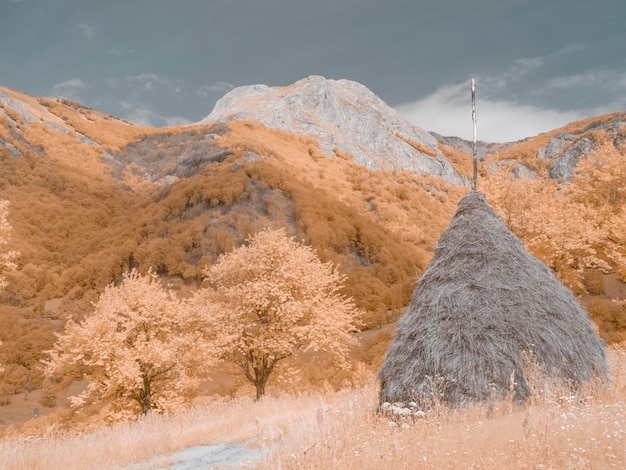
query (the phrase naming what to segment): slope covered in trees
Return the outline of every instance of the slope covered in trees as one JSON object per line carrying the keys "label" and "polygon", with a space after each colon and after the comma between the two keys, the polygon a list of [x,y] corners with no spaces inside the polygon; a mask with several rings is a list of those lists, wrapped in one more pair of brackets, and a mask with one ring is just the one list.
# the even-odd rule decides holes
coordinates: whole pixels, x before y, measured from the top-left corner
{"label": "slope covered in trees", "polygon": [[[12,201],[10,221],[14,227],[13,248],[20,252],[17,271],[10,274],[0,307],[5,323],[0,354],[6,367],[2,380],[2,395],[42,387],[41,352],[52,347],[53,335],[69,318],[79,322],[92,308],[92,303],[110,282],[118,282],[124,272],[135,267],[145,272],[152,267],[183,293],[202,280],[202,269],[223,253],[242,244],[246,237],[264,228],[284,228],[288,234],[312,246],[324,262],[332,260],[347,277],[344,294],[353,297],[365,313],[365,327],[378,326],[396,318],[409,298],[415,281],[430,257],[430,250],[463,189],[446,187],[441,181],[408,173],[375,172],[353,163],[350,157],[332,159],[320,152],[316,142],[282,131],[271,131],[251,123],[232,123],[230,128],[199,127],[141,134],[140,130],[124,130],[129,145],[121,146],[119,136],[108,142],[95,123],[73,112],[73,106],[52,102],[44,108],[65,117],[64,123],[80,122],[82,134],[103,144],[84,143],[73,135],[55,131],[46,124],[4,121],[0,131],[4,142],[13,142],[20,156],[12,156],[7,146],[0,150],[3,171],[0,175],[0,187],[3,197]],[[15,138],[26,134],[25,142]],[[414,222],[427,218],[428,224]]]}
{"label": "slope covered in trees", "polygon": [[[124,273],[135,268],[145,274],[151,267],[182,298],[201,285],[204,269],[224,253],[242,245],[248,236],[265,228],[280,229],[315,249],[322,262],[332,262],[347,279],[342,294],[353,298],[364,314],[364,329],[378,327],[396,319],[409,300],[416,281],[432,255],[433,246],[449,222],[456,204],[468,188],[447,185],[437,178],[406,172],[373,171],[354,163],[350,155],[327,156],[312,139],[246,122],[156,130],[131,125],[71,102],[13,96],[25,102],[28,119],[7,104],[0,104],[0,199],[10,200],[9,222],[13,228],[9,249],[18,251],[17,271],[6,273],[7,286],[0,296],[0,314],[2,321],[0,360],[5,370],[0,376],[0,397],[42,386],[41,352],[52,347],[55,335],[69,319],[79,322],[94,309],[92,304],[111,282],[119,283]],[[620,116],[613,115],[572,125],[502,149],[483,162],[479,187],[530,251],[554,269],[559,277],[578,294],[599,293],[588,306],[605,340],[620,341],[626,336],[624,302],[613,302],[599,286],[598,273],[625,277],[624,192],[624,128],[618,126]],[[571,135],[570,144],[586,136],[596,150],[581,158],[570,181],[558,181],[547,177],[551,161],[536,155],[561,134]],[[442,152],[460,174],[469,175],[472,161],[466,152],[441,144]],[[373,339],[359,360],[374,364],[385,351]],[[526,167],[531,178],[517,177],[516,164]]]}
{"label": "slope covered in trees", "polygon": [[491,201],[511,230],[524,240],[528,250],[548,265],[565,285],[582,298],[603,339],[608,342],[620,342],[626,340],[626,295],[622,294],[612,298],[613,293],[607,291],[605,284],[610,279],[626,281],[626,156],[624,150],[619,150],[601,134],[595,136],[596,151],[581,158],[568,182],[563,182],[548,178],[511,178],[508,174],[510,167],[502,169],[499,173],[485,182],[485,188]]}

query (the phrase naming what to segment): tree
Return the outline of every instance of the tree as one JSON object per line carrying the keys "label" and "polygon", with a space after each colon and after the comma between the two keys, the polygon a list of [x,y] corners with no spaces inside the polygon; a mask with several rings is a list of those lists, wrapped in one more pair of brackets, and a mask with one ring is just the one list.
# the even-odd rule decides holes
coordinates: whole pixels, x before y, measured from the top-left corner
{"label": "tree", "polygon": [[626,253],[624,249],[626,212],[624,204],[626,174],[623,155],[610,144],[601,144],[596,153],[580,160],[570,181],[561,185],[551,179],[512,179],[503,172],[484,182],[485,188],[494,207],[502,216],[508,227],[525,242],[527,249],[556,272],[562,282],[577,293],[585,292],[583,276],[586,269],[597,269],[607,272],[616,271],[626,279]]}
{"label": "tree", "polygon": [[204,273],[208,286],[200,290],[192,301],[211,318],[212,332],[218,348],[226,352],[221,357],[239,365],[247,381],[255,386],[257,401],[264,396],[267,381],[278,363],[288,358],[298,351],[329,351],[338,366],[346,366],[349,347],[354,344],[359,314],[351,299],[340,294],[346,278],[330,263],[322,263],[317,257],[314,250],[287,237],[283,230],[266,230],[248,238],[246,244],[231,252],[221,255],[213,265],[206,268]]}
{"label": "tree", "polygon": [[[8,244],[10,237],[12,228],[7,219],[8,217],[8,209],[9,201],[4,200],[0,200],[0,291],[6,287],[7,283],[4,273],[9,270],[15,269],[16,266],[14,260],[18,253],[15,251],[4,251],[4,245]],[[0,363],[0,373],[4,372],[4,368]],[[0,345],[2,345],[2,341],[0,341]]]}
{"label": "tree", "polygon": [[97,402],[106,403],[104,414],[108,420],[117,421],[140,413],[145,415],[152,410],[173,410],[187,399],[196,387],[204,367],[210,364],[211,355],[206,352],[199,354],[198,330],[179,302],[162,286],[155,273],[151,272],[144,276],[134,270],[125,274],[120,285],[109,285],[100,297],[92,313],[79,323],[69,322],[52,350],[48,351],[50,358],[46,363],[47,376],[63,375],[88,380],[87,388],[80,394],[70,398],[72,406],[80,409]]}
{"label": "tree", "polygon": [[7,219],[9,211],[8,210],[9,201],[4,200],[0,200],[0,292],[7,284],[6,278],[4,274],[6,271],[14,269],[16,267],[14,260],[18,253],[15,251],[5,251],[5,245],[9,243],[12,228]]}

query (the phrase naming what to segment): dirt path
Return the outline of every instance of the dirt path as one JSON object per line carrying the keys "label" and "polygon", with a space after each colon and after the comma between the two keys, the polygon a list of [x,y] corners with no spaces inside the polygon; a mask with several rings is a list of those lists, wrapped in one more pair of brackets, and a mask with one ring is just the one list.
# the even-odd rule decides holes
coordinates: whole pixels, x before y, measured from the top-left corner
{"label": "dirt path", "polygon": [[123,467],[119,470],[146,470],[151,469],[184,470],[200,470],[230,468],[241,468],[258,463],[263,454],[261,449],[249,447],[247,442],[231,444],[221,444],[190,447],[173,453],[156,457],[150,461]]}
{"label": "dirt path", "polygon": [[209,466],[213,465],[219,467],[229,466],[238,467],[256,463],[261,457],[261,452],[259,449],[247,448],[245,443],[238,443],[229,445],[221,444],[209,446],[202,446],[192,447],[179,451],[168,456],[174,463],[167,468],[173,470],[186,470],[205,469]]}

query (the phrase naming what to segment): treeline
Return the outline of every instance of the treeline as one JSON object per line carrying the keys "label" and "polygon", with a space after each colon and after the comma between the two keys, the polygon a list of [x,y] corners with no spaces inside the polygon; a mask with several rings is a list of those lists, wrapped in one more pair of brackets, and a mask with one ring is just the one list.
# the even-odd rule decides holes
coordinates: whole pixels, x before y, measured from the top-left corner
{"label": "treeline", "polygon": [[582,296],[602,338],[608,343],[626,341],[626,300],[612,299],[604,295],[603,279],[605,274],[614,273],[626,283],[626,158],[624,150],[620,151],[599,135],[596,140],[597,151],[581,158],[570,181],[565,183],[546,178],[511,178],[506,167],[500,174],[488,179],[486,187],[489,199],[511,230],[524,241],[528,250],[544,262],[556,273],[557,277],[577,295]]}
{"label": "treeline", "polygon": [[[352,297],[364,314],[365,329],[395,321],[409,300],[417,279],[428,263],[434,246],[467,188],[451,187],[434,178],[403,172],[375,172],[353,163],[347,155],[328,156],[312,140],[250,123],[230,123],[228,129],[201,128],[140,135],[139,129],[121,131],[107,140],[108,132],[124,123],[100,117],[85,109],[93,122],[76,115],[68,103],[49,102],[49,109],[92,139],[102,143],[113,160],[102,157],[104,149],[78,142],[74,136],[51,132],[42,125],[23,125],[27,141],[18,141],[2,127],[0,137],[19,148],[21,157],[11,156],[7,148],[0,149],[0,193],[11,202],[10,221],[14,228],[12,243],[20,253],[17,272],[6,275],[10,283],[0,297],[2,322],[0,360],[5,366],[0,395],[41,386],[40,352],[52,346],[54,334],[70,318],[81,320],[108,283],[118,282],[127,270],[153,268],[183,293],[202,282],[202,269],[264,228],[284,228],[287,234],[313,247],[322,261],[332,261],[347,278],[343,294]],[[597,157],[582,160],[578,176],[566,185],[543,179],[510,179],[507,173],[483,176],[482,191],[532,253],[547,263],[578,295],[589,290],[584,275],[590,268],[625,274],[624,154],[599,142]],[[588,306],[606,341],[619,341],[625,337],[623,304],[598,302]],[[447,148],[460,172],[469,171],[468,155]],[[145,174],[173,177],[166,183],[147,183]],[[522,144],[524,158],[537,150],[528,142]],[[162,153],[163,162],[149,155],[152,146]],[[99,128],[98,119],[108,126]]]}
{"label": "treeline", "polygon": [[[397,318],[409,299],[416,280],[428,261],[432,246],[454,204],[453,195],[442,212],[442,202],[424,189],[425,183],[410,175],[378,174],[347,161],[320,156],[311,150],[311,141],[296,141],[296,148],[284,149],[272,141],[272,132],[255,127],[260,144],[252,140],[244,145],[220,142],[233,155],[204,164],[196,172],[169,185],[129,187],[89,153],[84,164],[62,151],[81,148],[50,141],[43,155],[23,148],[21,158],[13,158],[3,151],[0,187],[4,198],[11,200],[11,222],[14,227],[13,243],[20,254],[17,271],[10,274],[9,285],[0,298],[4,330],[1,334],[0,362],[6,364],[0,395],[41,387],[40,353],[52,346],[54,334],[69,319],[79,320],[92,309],[92,303],[109,283],[119,281],[123,273],[135,267],[144,271],[151,267],[179,288],[200,283],[202,269],[223,253],[241,245],[247,236],[266,228],[286,228],[287,233],[313,247],[323,261],[333,261],[347,277],[344,294],[353,297],[358,307],[365,311],[365,328],[382,325]],[[196,152],[199,133],[176,134],[177,141],[186,136],[196,143],[187,148]],[[33,129],[30,137],[33,142],[50,137]],[[420,214],[430,210],[427,235]],[[320,170],[302,171],[296,167],[304,162]],[[164,137],[145,137],[159,143]],[[162,145],[170,154],[175,147]]]}

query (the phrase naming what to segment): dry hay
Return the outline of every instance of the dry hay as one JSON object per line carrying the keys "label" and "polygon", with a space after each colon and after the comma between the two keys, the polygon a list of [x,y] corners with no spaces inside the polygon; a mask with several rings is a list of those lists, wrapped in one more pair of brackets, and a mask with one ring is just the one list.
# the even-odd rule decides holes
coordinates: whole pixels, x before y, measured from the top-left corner
{"label": "dry hay", "polygon": [[531,395],[525,359],[531,355],[547,377],[578,384],[597,377],[606,378],[607,371],[605,346],[598,336],[586,312],[567,288],[557,280],[547,266],[526,252],[522,243],[505,225],[488,204],[484,194],[472,191],[461,200],[449,226],[435,247],[435,256],[419,281],[406,313],[400,321],[396,337],[389,349],[379,375],[381,383],[380,402],[395,402],[420,401],[438,399],[452,406],[462,406],[471,401],[484,401],[509,397],[522,402]]}

